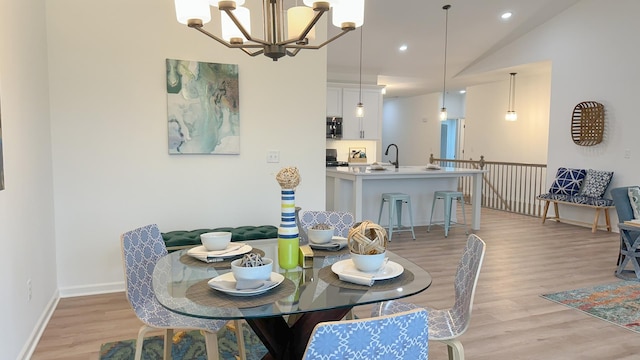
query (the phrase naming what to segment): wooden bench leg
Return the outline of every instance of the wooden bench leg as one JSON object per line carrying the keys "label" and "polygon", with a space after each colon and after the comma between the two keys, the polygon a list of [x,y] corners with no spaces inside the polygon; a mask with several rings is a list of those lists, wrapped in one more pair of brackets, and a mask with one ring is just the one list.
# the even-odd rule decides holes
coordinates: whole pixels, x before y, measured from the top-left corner
{"label": "wooden bench leg", "polygon": [[595,215],[594,221],[592,227],[592,233],[594,233],[597,231],[599,218],[600,214],[600,208],[596,208],[595,211],[596,212]]}
{"label": "wooden bench leg", "polygon": [[604,210],[606,222],[606,227],[608,232],[611,232],[611,226],[610,221],[609,210],[610,209],[606,208]]}
{"label": "wooden bench leg", "polygon": [[554,218],[556,222],[560,222],[560,217],[559,213],[558,204],[557,202],[554,202],[554,204],[555,218]]}
{"label": "wooden bench leg", "polygon": [[546,219],[548,210],[550,203],[550,201],[546,199],[545,204],[542,219],[542,224],[544,224]]}

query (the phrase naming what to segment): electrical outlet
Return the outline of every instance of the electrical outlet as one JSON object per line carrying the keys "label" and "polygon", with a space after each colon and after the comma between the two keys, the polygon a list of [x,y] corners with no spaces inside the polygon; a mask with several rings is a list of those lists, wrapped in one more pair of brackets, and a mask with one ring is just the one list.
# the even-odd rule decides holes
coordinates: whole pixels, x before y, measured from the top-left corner
{"label": "electrical outlet", "polygon": [[28,279],[27,282],[27,300],[30,301],[31,301],[32,297],[32,286],[31,279]]}
{"label": "electrical outlet", "polygon": [[280,160],[279,159],[280,154],[278,150],[269,150],[267,153],[267,163],[279,163]]}
{"label": "electrical outlet", "polygon": [[624,153],[624,158],[629,159],[631,158],[631,151],[630,149],[626,149]]}

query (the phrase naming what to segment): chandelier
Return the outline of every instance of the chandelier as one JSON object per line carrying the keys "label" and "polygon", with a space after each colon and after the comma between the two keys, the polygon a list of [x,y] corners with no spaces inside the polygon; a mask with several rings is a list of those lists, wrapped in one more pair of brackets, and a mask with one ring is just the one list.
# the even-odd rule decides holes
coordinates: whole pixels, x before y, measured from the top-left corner
{"label": "chandelier", "polygon": [[[284,6],[284,0],[262,0],[264,38],[259,38],[251,34],[250,10],[243,6],[246,0],[228,1],[206,0],[175,0],[176,17],[179,22],[204,34],[229,48],[237,48],[251,56],[256,56],[262,54],[276,61],[283,56],[294,56],[302,49],[319,49],[347,33],[362,25],[364,21],[364,0],[327,0],[323,1],[303,0],[304,6],[293,6],[285,11]],[[326,12],[332,9],[332,24],[343,31],[318,45],[310,44],[310,40],[315,40],[315,25]],[[210,5],[219,9],[221,21],[221,38],[204,29],[203,25],[211,21],[211,14]],[[285,34],[285,24],[288,30]]]}

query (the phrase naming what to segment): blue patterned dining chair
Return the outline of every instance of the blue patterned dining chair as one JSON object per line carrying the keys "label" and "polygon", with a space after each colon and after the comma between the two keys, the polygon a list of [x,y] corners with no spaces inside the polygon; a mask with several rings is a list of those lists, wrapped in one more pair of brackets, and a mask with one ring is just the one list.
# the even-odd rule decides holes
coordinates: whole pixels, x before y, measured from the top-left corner
{"label": "blue patterned dining chair", "polygon": [[428,359],[428,313],[423,309],[414,309],[409,311],[371,318],[325,322],[315,325],[302,360],[331,359],[365,359],[369,360],[384,359],[399,359],[424,360]]}
{"label": "blue patterned dining chair", "polygon": [[[470,324],[474,295],[485,252],[485,242],[473,233],[468,237],[466,246],[457,268],[454,285],[455,295],[454,305],[450,308],[441,310],[424,307],[429,314],[429,339],[445,343],[448,347],[449,360],[464,360],[464,348],[458,338],[466,331]],[[397,301],[388,301],[375,306],[372,312],[372,316],[378,316],[391,314],[421,307],[414,304]]]}
{"label": "blue patterned dining chair", "polygon": [[[151,330],[158,329],[165,329],[164,348],[164,359],[171,359],[171,346],[174,329],[200,330],[205,337],[205,342],[208,360],[218,359],[217,332],[226,325],[227,320],[211,320],[182,315],[171,311],[162,306],[155,297],[152,285],[153,270],[156,263],[160,258],[168,253],[157,225],[152,224],[121,234],[122,255],[124,263],[126,296],[136,315],[145,324],[139,329],[136,345],[135,360],[141,360],[142,347],[145,334]],[[238,339],[238,348],[242,359],[246,358],[240,324],[236,322],[236,335]]]}
{"label": "blue patterned dining chair", "polygon": [[349,230],[354,225],[354,215],[348,212],[330,211],[300,211],[300,221],[303,228],[302,230],[306,232],[308,228],[317,224],[324,223],[334,227],[335,231],[334,232],[336,236],[347,237]]}

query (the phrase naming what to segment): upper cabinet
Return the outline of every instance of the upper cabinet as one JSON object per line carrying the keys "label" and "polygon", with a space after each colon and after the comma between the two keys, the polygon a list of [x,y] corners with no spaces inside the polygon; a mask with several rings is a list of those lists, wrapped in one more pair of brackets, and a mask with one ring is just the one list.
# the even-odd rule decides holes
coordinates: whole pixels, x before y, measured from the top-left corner
{"label": "upper cabinet", "polygon": [[[362,101],[364,108],[364,117],[360,118],[356,117],[356,106],[360,99],[360,89],[358,85],[343,85],[343,87],[330,85],[327,89],[327,116],[342,116],[343,120],[343,140],[380,140],[381,135],[380,131],[382,123],[382,108],[383,98],[381,92],[381,88],[377,86],[371,86],[363,87],[362,92]],[[341,111],[337,112],[338,107]]]}
{"label": "upper cabinet", "polygon": [[330,117],[336,116],[340,117],[342,114],[342,88],[338,87],[331,87],[330,85],[327,89],[327,97],[326,116],[332,116]]}

